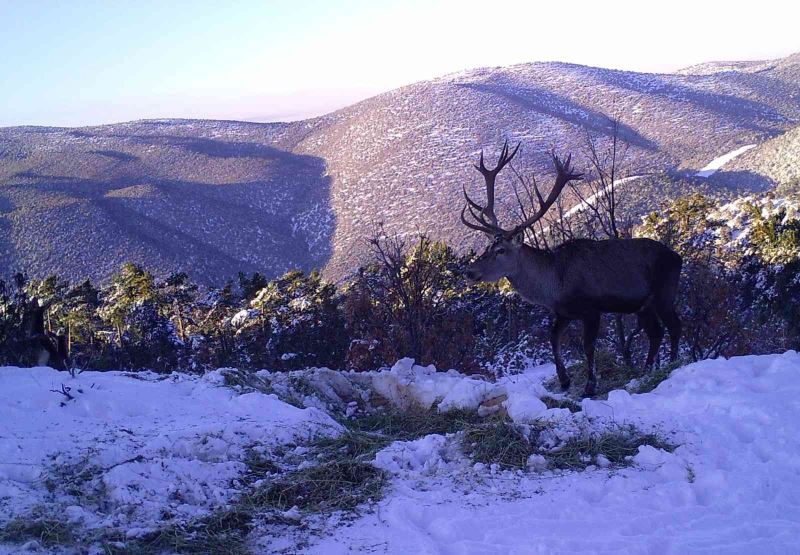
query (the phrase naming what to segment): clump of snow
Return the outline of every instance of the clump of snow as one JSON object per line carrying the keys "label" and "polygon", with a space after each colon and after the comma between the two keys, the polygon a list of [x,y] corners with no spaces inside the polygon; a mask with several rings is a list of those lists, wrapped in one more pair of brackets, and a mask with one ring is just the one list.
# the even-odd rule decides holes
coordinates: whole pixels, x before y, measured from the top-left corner
{"label": "clump of snow", "polygon": [[403,358],[388,370],[359,373],[361,379],[369,378],[375,392],[396,406],[404,409],[414,406],[426,409],[434,408],[441,412],[457,409],[477,410],[487,400],[503,397],[502,406],[515,423],[532,422],[549,411],[546,406],[540,398],[549,394],[541,382],[552,374],[553,365],[546,365],[530,368],[523,373],[503,377],[494,382],[461,374],[454,370],[439,373],[434,366],[423,367],[415,364],[412,358]]}
{"label": "clump of snow", "polygon": [[413,441],[396,441],[376,454],[374,463],[377,467],[393,473],[398,473],[404,471],[413,471],[419,473],[432,473],[446,465],[443,455],[447,447],[447,437],[437,434],[432,434]]}
{"label": "clump of snow", "polygon": [[272,372],[265,370],[257,372],[257,377],[266,381],[274,392],[281,398],[306,407],[314,407],[328,411],[351,413],[357,409],[359,405],[367,405],[371,392],[369,381],[356,373],[339,372],[326,368],[311,368],[302,370],[286,372]]}
{"label": "clump of snow", "polygon": [[232,316],[230,322],[233,327],[241,327],[249,320],[257,318],[260,315],[261,311],[257,309],[243,309],[238,312]]}
{"label": "clump of snow", "polygon": [[542,471],[546,469],[548,465],[546,458],[540,454],[532,454],[528,459],[527,463],[527,467],[535,471]]}
{"label": "clump of snow", "polygon": [[374,391],[397,406],[403,408],[414,406],[428,409],[436,405],[440,411],[476,408],[495,385],[483,380],[467,377],[455,371],[439,373],[433,365],[425,367],[414,364],[414,360],[410,358],[400,359],[390,370],[367,373],[371,378]]}
{"label": "clump of snow", "polygon": [[289,509],[281,513],[282,518],[292,521],[298,522],[302,519],[302,515],[300,511],[298,506],[295,505]]}
{"label": "clump of snow", "polygon": [[595,461],[598,467],[603,468],[607,468],[612,465],[611,464],[610,460],[605,456],[601,454],[596,456],[596,460]]}
{"label": "clump of snow", "polygon": [[[538,418],[544,413],[550,414],[563,409],[548,409],[540,399],[551,395],[541,383],[553,373],[553,364],[530,367],[523,373],[503,377],[493,382],[481,377],[464,375],[454,370],[439,373],[433,365],[420,366],[411,358],[402,358],[390,368],[363,372],[340,372],[325,368],[316,368],[287,372],[258,371],[257,376],[266,381],[278,396],[303,406],[345,412],[355,410],[359,405],[368,406],[378,397],[400,410],[415,409],[445,411],[454,410],[478,410],[483,414],[489,414],[480,410],[486,401],[503,398],[502,407],[516,422],[529,422]],[[231,369],[216,371],[223,374]]]}

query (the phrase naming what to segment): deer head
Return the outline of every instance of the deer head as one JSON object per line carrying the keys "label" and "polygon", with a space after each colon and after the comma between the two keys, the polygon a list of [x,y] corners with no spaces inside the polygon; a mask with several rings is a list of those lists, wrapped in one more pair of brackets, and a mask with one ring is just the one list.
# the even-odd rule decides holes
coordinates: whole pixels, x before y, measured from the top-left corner
{"label": "deer head", "polygon": [[[507,140],[501,152],[497,165],[492,169],[485,168],[483,151],[475,168],[484,176],[487,200],[485,206],[480,205],[471,199],[464,188],[466,204],[461,213],[461,222],[471,229],[483,232],[492,238],[492,242],[480,256],[467,268],[465,275],[471,282],[484,281],[494,281],[512,274],[519,268],[523,255],[524,232],[542,218],[570,181],[581,179],[582,174],[573,172],[571,166],[571,154],[563,162],[555,153],[551,154],[556,173],[555,183],[546,198],[542,195],[534,180],[533,186],[536,202],[532,213],[519,224],[511,228],[507,229],[501,227],[494,212],[496,176],[517,155],[521,142],[510,154]],[[468,212],[472,222],[466,218]]]}

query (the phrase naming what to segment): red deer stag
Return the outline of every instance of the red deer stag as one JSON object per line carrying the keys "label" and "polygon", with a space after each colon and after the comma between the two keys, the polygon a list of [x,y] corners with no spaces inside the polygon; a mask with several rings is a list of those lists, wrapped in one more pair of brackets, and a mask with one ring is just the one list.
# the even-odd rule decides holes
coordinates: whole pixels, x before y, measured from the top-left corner
{"label": "red deer stag", "polygon": [[[546,199],[534,185],[538,206],[534,206],[533,214],[517,226],[507,230],[500,227],[494,212],[495,181],[498,174],[515,156],[520,145],[510,152],[506,141],[495,169],[487,169],[482,152],[476,169],[484,176],[487,199],[484,207],[470,199],[464,188],[466,204],[461,213],[461,221],[469,228],[483,232],[493,239],[491,244],[466,270],[466,277],[472,282],[508,279],[517,293],[528,302],[549,308],[556,315],[550,338],[560,384],[565,389],[569,388],[570,379],[561,357],[561,338],[571,320],[581,320],[583,324],[583,344],[587,361],[588,376],[584,396],[594,396],[596,391],[594,351],[602,313],[637,313],[639,324],[648,336],[650,343],[645,366],[651,369],[664,335],[663,323],[669,331],[671,343],[671,360],[676,360],[682,325],[674,307],[682,264],[681,257],[663,244],[649,239],[571,240],[551,250],[536,249],[524,243],[524,232],[542,218],[568,183],[582,178],[582,174],[573,172],[570,166],[571,156],[562,161],[556,154],[552,155],[556,173],[555,184]],[[473,221],[466,220],[467,211]]]}

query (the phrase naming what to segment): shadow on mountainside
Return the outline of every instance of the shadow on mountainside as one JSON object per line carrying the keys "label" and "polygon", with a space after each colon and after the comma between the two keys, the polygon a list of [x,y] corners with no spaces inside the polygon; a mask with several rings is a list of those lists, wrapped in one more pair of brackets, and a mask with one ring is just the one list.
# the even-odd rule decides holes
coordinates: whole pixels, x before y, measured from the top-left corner
{"label": "shadow on mountainside", "polygon": [[139,157],[137,156],[122,152],[113,150],[94,150],[89,152],[90,154],[94,154],[102,156],[109,158],[118,162],[131,162],[139,160]]}
{"label": "shadow on mountainside", "polygon": [[[34,167],[18,171],[0,187],[0,207],[8,207],[0,231],[0,276],[21,267],[30,268],[33,278],[55,272],[71,278],[106,278],[128,257],[162,275],[171,271],[185,271],[202,283],[218,283],[236,276],[237,271],[260,272],[272,277],[294,268],[306,270],[325,267],[332,254],[332,240],[336,222],[331,207],[331,181],[322,158],[298,155],[255,142],[233,142],[166,135],[88,135],[90,149],[76,152],[71,144],[63,175],[58,164],[41,173]],[[153,147],[165,151],[149,158],[163,160],[172,174],[192,174],[198,154],[207,158],[205,168],[224,158],[229,161],[214,170],[221,184],[190,179],[163,179],[161,171],[142,162],[138,150],[152,152]],[[59,258],[39,247],[43,238],[51,238],[65,255]],[[236,159],[264,160],[263,169],[250,163],[246,171],[238,169]],[[21,249],[14,241],[27,241],[29,247]],[[234,179],[245,172],[251,179]]]}
{"label": "shadow on mountainside", "polygon": [[0,279],[5,279],[19,269],[13,266],[13,261],[16,260],[16,251],[12,236],[13,225],[8,216],[13,210],[13,205],[9,200],[0,196]]}
{"label": "shadow on mountainside", "polygon": [[215,158],[254,158],[279,162],[292,166],[303,166],[308,164],[314,157],[306,155],[299,155],[259,143],[242,141],[228,141],[198,137],[158,134],[110,134],[103,137],[111,137],[141,144],[177,147],[193,153]]}
{"label": "shadow on mountainside", "polygon": [[[645,75],[615,70],[592,71],[592,76],[606,84],[642,94],[660,97],[674,101],[690,103],[699,108],[730,118],[747,120],[739,123],[742,127],[762,133],[774,133],[785,129],[786,118],[770,105],[754,100],[695,88],[675,82],[676,77],[671,75],[663,76],[652,74]],[[699,83],[708,80],[709,76],[686,76],[686,78]],[[764,124],[752,123],[754,119],[762,120]]]}
{"label": "shadow on mountainside", "polygon": [[773,188],[776,184],[771,178],[756,172],[748,170],[741,170],[731,171],[719,170],[706,179],[706,182],[716,190],[726,190],[734,194],[742,194],[764,192]]}
{"label": "shadow on mountainside", "polygon": [[[581,128],[585,128],[594,133],[611,137],[613,133],[611,122],[606,114],[593,110],[575,102],[566,97],[545,90],[532,87],[524,87],[508,83],[458,83],[457,86],[499,96],[523,108],[545,114]],[[646,138],[633,128],[620,122],[619,129],[620,137],[630,144],[649,151],[658,151],[658,144]]]}

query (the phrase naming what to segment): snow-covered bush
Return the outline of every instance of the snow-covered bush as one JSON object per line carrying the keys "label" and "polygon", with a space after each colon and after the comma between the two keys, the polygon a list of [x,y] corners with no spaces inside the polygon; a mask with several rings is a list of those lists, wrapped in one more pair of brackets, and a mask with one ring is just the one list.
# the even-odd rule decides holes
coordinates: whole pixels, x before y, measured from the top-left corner
{"label": "snow-covered bush", "polygon": [[378,237],[372,240],[377,261],[360,269],[350,284],[343,290],[345,312],[352,341],[348,354],[348,367],[361,370],[394,364],[398,359],[408,356],[426,365],[433,364],[439,369],[457,368],[463,371],[496,373],[500,365],[505,370],[523,365],[526,358],[533,358],[534,345],[540,337],[533,333],[546,317],[545,313],[525,303],[505,285],[484,284],[469,288],[461,272],[473,255],[459,256],[448,246],[420,236],[416,243],[407,248],[405,243],[395,238]]}
{"label": "snow-covered bush", "polygon": [[365,369],[383,364],[390,364],[407,355],[425,364],[434,364],[438,367],[477,370],[475,358],[474,315],[458,301],[466,287],[458,269],[462,261],[445,244],[433,242],[422,236],[412,248],[406,249],[405,243],[395,238],[376,237],[372,240],[377,262],[361,268],[346,291],[345,309],[349,328],[358,347],[364,343],[374,345],[369,356],[365,358],[362,348],[349,357],[350,366],[357,369]]}
{"label": "snow-covered bush", "polygon": [[323,280],[317,271],[307,275],[299,271],[293,271],[276,280],[271,281],[259,291],[250,303],[250,309],[237,328],[236,335],[240,347],[251,360],[266,368],[285,370],[314,366],[342,367],[346,347],[349,343],[342,312],[339,307],[340,299],[334,285]]}
{"label": "snow-covered bush", "polygon": [[770,352],[798,346],[800,339],[800,309],[797,301],[800,297],[800,220],[797,208],[800,203],[784,199],[777,201],[768,196],[760,198],[745,198],[720,206],[717,201],[699,194],[695,194],[668,202],[660,212],[649,214],[638,231],[641,235],[657,239],[669,245],[683,256],[684,262],[678,305],[682,315],[684,346],[693,360],[750,353]]}

